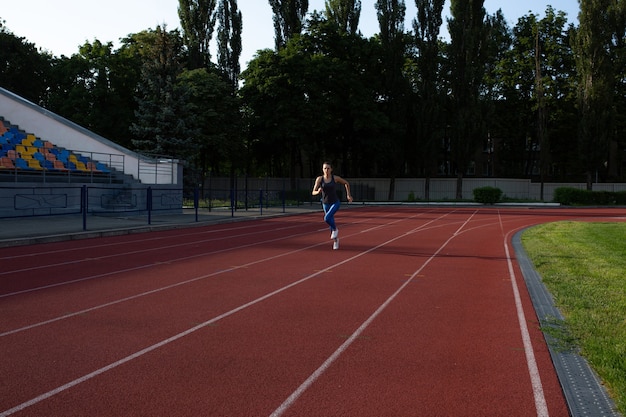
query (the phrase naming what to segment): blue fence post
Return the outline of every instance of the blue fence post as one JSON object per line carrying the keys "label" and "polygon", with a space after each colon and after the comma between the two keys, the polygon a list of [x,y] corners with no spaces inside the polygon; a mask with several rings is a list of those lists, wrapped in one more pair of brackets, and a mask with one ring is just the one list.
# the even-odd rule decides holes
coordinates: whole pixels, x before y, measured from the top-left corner
{"label": "blue fence post", "polygon": [[199,188],[197,187],[195,187],[194,192],[194,199],[195,217],[195,221],[198,222],[198,218],[199,202]]}
{"label": "blue fence post", "polygon": [[88,209],[87,186],[83,185],[81,189],[81,209],[83,216],[83,231],[87,231],[87,215]]}
{"label": "blue fence post", "polygon": [[147,195],[146,199],[147,199],[146,203],[146,207],[148,212],[148,224],[151,225],[152,202],[152,188],[150,185],[147,190]]}
{"label": "blue fence post", "polygon": [[263,191],[261,188],[259,191],[259,199],[260,215],[264,214],[263,213]]}
{"label": "blue fence post", "polygon": [[209,172],[209,179],[208,198],[208,209],[210,213],[212,210],[212,177],[210,169]]}
{"label": "blue fence post", "polygon": [[234,197],[234,190],[232,187],[230,191],[231,209],[231,217],[234,217],[235,202]]}
{"label": "blue fence post", "polygon": [[282,204],[283,208],[282,212],[285,213],[286,209],[286,193],[285,180],[283,177],[282,186]]}

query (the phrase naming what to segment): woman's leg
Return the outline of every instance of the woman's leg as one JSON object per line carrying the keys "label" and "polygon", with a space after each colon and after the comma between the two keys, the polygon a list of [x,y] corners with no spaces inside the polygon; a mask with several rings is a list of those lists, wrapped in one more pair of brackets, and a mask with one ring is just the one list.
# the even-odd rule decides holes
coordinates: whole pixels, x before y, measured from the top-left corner
{"label": "woman's leg", "polygon": [[324,214],[325,212],[324,220],[329,226],[332,231],[337,229],[336,226],[334,217],[335,213],[339,210],[340,206],[340,202],[339,200],[332,204],[323,204]]}

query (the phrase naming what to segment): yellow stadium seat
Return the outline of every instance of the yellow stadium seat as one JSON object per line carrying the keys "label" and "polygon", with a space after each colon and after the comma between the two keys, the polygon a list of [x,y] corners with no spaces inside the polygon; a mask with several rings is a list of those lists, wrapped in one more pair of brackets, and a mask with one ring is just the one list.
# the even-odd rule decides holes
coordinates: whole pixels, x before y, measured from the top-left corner
{"label": "yellow stadium seat", "polygon": [[36,137],[32,134],[27,134],[26,139],[25,137],[22,141],[22,145],[28,146],[32,146],[32,145],[36,139]]}
{"label": "yellow stadium seat", "polygon": [[80,161],[76,161],[75,163],[78,170],[88,172],[89,170],[84,163]]}
{"label": "yellow stadium seat", "polygon": [[37,159],[30,159],[27,161],[29,167],[36,170],[41,170],[43,169]]}

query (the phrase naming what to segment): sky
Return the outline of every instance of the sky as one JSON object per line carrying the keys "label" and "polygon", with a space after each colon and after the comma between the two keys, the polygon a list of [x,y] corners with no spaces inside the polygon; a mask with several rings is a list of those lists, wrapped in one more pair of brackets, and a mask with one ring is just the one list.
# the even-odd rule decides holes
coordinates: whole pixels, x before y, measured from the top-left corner
{"label": "sky", "polygon": [[[166,25],[169,31],[180,27],[178,15],[178,0],[20,0],[16,1],[5,1],[0,10],[0,20],[15,35],[56,56],[70,56],[78,52],[79,47],[86,42],[92,42],[96,39],[103,43],[112,42],[115,48],[119,47],[119,39],[131,34]],[[237,0],[243,19],[241,66],[243,70],[259,49],[274,48],[274,33],[271,8],[268,0]],[[484,6],[488,14],[493,14],[500,8],[510,25],[514,26],[518,19],[530,12],[543,17],[547,6],[551,5],[555,10],[566,12],[570,22],[576,23],[579,9],[579,0],[484,0]],[[374,0],[361,0],[362,8],[359,29],[364,36],[369,37],[379,32]],[[407,8],[405,30],[411,30],[416,11],[415,0],[404,0]],[[309,12],[325,10],[325,0],[309,0]],[[443,13],[449,15],[450,4],[447,0]],[[442,33],[446,25],[444,20]]]}

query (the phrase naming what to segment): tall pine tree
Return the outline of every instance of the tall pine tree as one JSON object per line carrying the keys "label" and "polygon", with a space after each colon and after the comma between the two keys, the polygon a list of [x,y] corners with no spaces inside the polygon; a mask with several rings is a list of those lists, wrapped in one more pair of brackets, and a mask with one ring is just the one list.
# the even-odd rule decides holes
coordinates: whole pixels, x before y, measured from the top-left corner
{"label": "tall pine tree", "polygon": [[276,50],[284,48],[293,36],[301,34],[303,29],[306,15],[308,11],[309,4],[308,0],[268,0],[272,9],[275,33],[275,44]]}
{"label": "tall pine tree", "polygon": [[608,160],[608,153],[614,119],[613,106],[613,96],[615,89],[615,70],[614,65],[615,37],[624,35],[615,33],[615,22],[620,13],[620,2],[613,0],[580,0],[581,10],[579,14],[580,25],[575,38],[576,64],[579,75],[579,89],[578,96],[580,116],[579,133],[579,149],[586,175],[587,189],[591,190],[594,181]]}
{"label": "tall pine tree", "polygon": [[451,72],[451,109],[450,150],[457,176],[456,199],[463,199],[463,178],[474,159],[476,153],[483,141],[485,134],[484,128],[483,111],[481,107],[480,95],[487,58],[486,54],[488,50],[486,46],[488,31],[485,22],[485,10],[483,6],[484,0],[451,0],[451,16],[448,20],[448,26],[451,39],[449,56]]}
{"label": "tall pine tree", "polygon": [[439,43],[439,33],[443,22],[442,13],[444,5],[444,0],[415,0],[417,11],[417,18],[413,20],[413,24],[417,54],[417,61],[418,75],[415,88],[417,97],[413,104],[415,110],[414,127],[416,134],[416,140],[410,153],[423,168],[423,172],[426,178],[425,191],[425,198],[429,198],[429,184],[430,177],[437,173],[438,151],[439,126],[444,104],[441,95],[440,75],[439,70],[441,62]]}
{"label": "tall pine tree", "polygon": [[130,129],[134,136],[132,142],[138,151],[145,153],[177,157],[183,157],[192,150],[188,146],[195,132],[192,128],[194,124],[192,115],[189,111],[189,106],[185,90],[178,85],[177,78],[183,69],[179,60],[182,55],[182,45],[180,35],[178,31],[167,32],[165,28],[157,27],[154,33],[155,37],[155,46],[152,51],[152,57],[144,63],[136,97],[138,108],[136,112],[136,121],[131,125]]}
{"label": "tall pine tree", "polygon": [[179,0],[178,12],[179,16],[185,45],[188,51],[189,57],[188,69],[209,68],[211,62],[210,43],[214,31],[216,20],[215,10],[216,6],[216,0]]}
{"label": "tall pine tree", "polygon": [[242,15],[237,6],[237,0],[220,0],[220,4],[218,8],[218,67],[228,78],[233,88],[233,93],[237,89],[239,80],[240,70],[240,58],[242,50]]}
{"label": "tall pine tree", "polygon": [[361,0],[327,0],[325,13],[327,20],[334,22],[342,33],[357,35],[361,11]]}
{"label": "tall pine tree", "polygon": [[387,173],[391,178],[388,198],[393,200],[395,191],[395,178],[403,172],[407,155],[406,131],[408,96],[409,86],[403,74],[403,69],[406,57],[406,35],[404,31],[404,25],[406,9],[404,0],[377,0],[375,5],[380,29],[380,40],[383,53],[381,67],[383,81],[382,102],[384,109],[390,123],[383,142],[386,153],[381,155],[382,162],[387,169]]}

